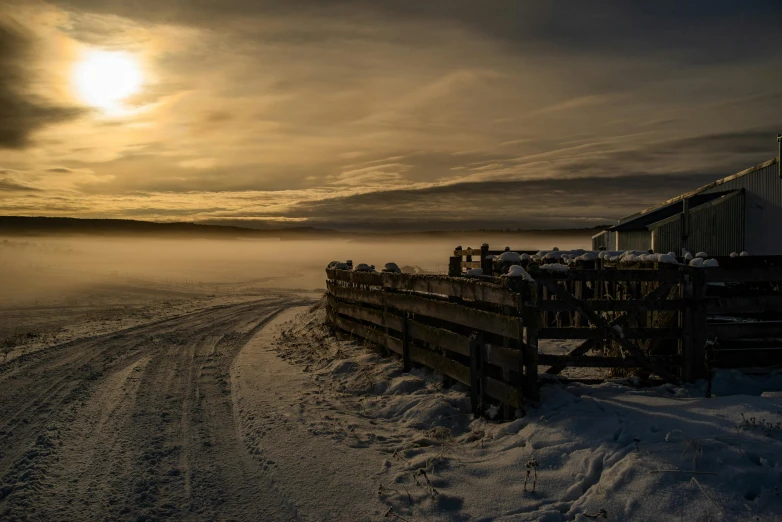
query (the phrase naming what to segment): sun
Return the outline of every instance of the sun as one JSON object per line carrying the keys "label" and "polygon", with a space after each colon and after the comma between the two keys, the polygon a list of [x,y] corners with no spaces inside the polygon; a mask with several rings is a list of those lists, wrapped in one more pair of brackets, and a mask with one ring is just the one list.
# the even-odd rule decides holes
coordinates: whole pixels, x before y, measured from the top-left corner
{"label": "sun", "polygon": [[141,70],[137,62],[131,54],[125,52],[93,51],[86,54],[82,60],[75,64],[73,72],[73,82],[80,98],[87,104],[106,110],[115,110],[121,108],[121,102],[139,90],[143,79]]}

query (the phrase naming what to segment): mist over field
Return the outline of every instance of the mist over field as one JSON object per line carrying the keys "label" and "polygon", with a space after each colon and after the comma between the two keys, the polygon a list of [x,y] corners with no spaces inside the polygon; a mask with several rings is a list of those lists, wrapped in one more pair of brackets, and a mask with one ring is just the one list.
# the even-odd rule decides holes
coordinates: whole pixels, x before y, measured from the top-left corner
{"label": "mist over field", "polygon": [[342,238],[291,240],[243,238],[211,239],[165,237],[16,235],[0,238],[0,342],[9,347],[45,345],[63,340],[69,332],[98,331],[132,326],[165,315],[187,313],[205,307],[269,297],[287,292],[317,300],[325,290],[325,268],[329,262],[351,260],[356,264],[367,263],[381,269],[386,262],[394,262],[407,271],[447,274],[448,260],[456,246],[476,247],[487,241],[493,249],[511,248],[527,250],[556,247],[564,248],[588,248],[590,231],[574,233],[552,232],[550,236],[538,233],[500,232],[448,233],[349,236]]}
{"label": "mist over field", "polygon": [[[179,287],[214,292],[252,287],[257,288],[319,289],[325,286],[325,266],[333,260],[372,264],[380,268],[388,262],[417,267],[424,271],[447,272],[448,259],[455,246],[479,246],[483,241],[480,235],[466,234],[458,241],[452,237],[439,239],[417,237],[291,241],[244,239],[220,240],[198,239],[88,238],[55,238],[45,237],[0,239],[0,283],[5,290],[0,298],[3,306],[56,299],[58,293],[95,290],[130,281],[147,284],[151,289],[155,286]],[[536,237],[510,234],[492,238],[491,248],[500,249],[507,245],[515,249],[566,248],[586,248],[589,237]]]}

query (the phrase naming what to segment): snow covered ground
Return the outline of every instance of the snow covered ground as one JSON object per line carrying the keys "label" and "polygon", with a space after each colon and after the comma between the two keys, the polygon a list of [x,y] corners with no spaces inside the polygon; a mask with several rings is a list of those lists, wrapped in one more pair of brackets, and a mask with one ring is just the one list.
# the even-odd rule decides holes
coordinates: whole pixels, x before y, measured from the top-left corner
{"label": "snow covered ground", "polygon": [[[706,399],[698,386],[639,389],[618,381],[596,386],[551,384],[543,387],[541,405],[530,405],[526,417],[509,422],[471,418],[467,391],[461,384],[447,388],[439,376],[419,368],[404,374],[398,358],[385,356],[357,342],[331,338],[323,325],[324,311],[311,295],[265,291],[243,295],[206,295],[194,289],[176,297],[131,285],[125,291],[91,292],[82,299],[68,293],[59,301],[0,308],[0,326],[30,331],[58,328],[12,348],[7,360],[0,358],[0,520],[265,520],[339,521],[586,520],[592,517],[609,520],[779,520],[782,509],[782,375],[753,380],[735,373],[721,373],[712,386],[717,397]],[[573,346],[553,342],[544,349],[561,353]]]}
{"label": "snow covered ground", "polygon": [[[274,363],[287,374],[297,376],[295,402],[261,409],[244,406],[243,421],[251,444],[263,455],[265,438],[283,425],[321,440],[314,448],[303,444],[297,452],[284,451],[283,437],[268,450],[280,483],[288,484],[290,460],[315,458],[311,478],[298,483],[308,491],[301,518],[320,520],[372,520],[384,517],[403,520],[695,520],[782,520],[782,374],[759,380],[731,372],[720,373],[714,381],[715,397],[705,399],[703,386],[636,388],[621,380],[594,386],[576,384],[543,386],[540,405],[531,407],[524,418],[502,423],[471,418],[467,390],[459,384],[446,389],[437,375],[419,368],[404,375],[399,358],[386,357],[356,342],[338,342],[327,336],[321,311],[304,312],[284,326],[275,345],[280,357],[295,367]],[[281,384],[278,397],[264,399],[267,406],[292,394]],[[268,412],[250,421],[251,411]],[[316,447],[318,456],[306,455]]]}

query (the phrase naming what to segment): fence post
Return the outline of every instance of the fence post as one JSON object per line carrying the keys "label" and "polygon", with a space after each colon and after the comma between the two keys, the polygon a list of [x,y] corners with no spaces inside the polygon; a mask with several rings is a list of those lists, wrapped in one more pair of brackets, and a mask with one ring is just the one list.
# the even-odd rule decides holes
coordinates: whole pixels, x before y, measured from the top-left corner
{"label": "fence post", "polygon": [[684,302],[683,307],[679,313],[679,326],[681,331],[680,335],[678,352],[681,358],[681,364],[679,368],[679,377],[682,382],[691,382],[693,374],[693,307],[693,272],[699,268],[691,268],[687,267],[683,269],[681,282],[680,283],[680,297]]}
{"label": "fence post", "polygon": [[[336,326],[336,321],[334,315],[333,298],[329,290],[327,290],[326,295],[326,321],[327,325],[334,327]],[[327,276],[327,282],[329,281]]]}
{"label": "fence post", "polygon": [[452,277],[456,277],[461,276],[461,256],[451,256],[449,260],[449,264],[448,275]]}
{"label": "fence post", "polygon": [[541,315],[538,304],[539,302],[539,286],[535,283],[528,283],[527,287],[529,294],[529,299],[522,302],[522,306],[531,308],[531,313],[527,312],[522,315],[533,319],[526,322],[526,352],[523,353],[523,360],[525,369],[523,382],[524,392],[524,396],[535,402],[539,401],[538,380],[538,333]]}
{"label": "fence post", "polygon": [[705,334],[706,330],[707,316],[705,306],[705,301],[707,285],[705,277],[705,271],[709,268],[696,268],[692,275],[693,300],[691,326],[692,328],[692,364],[692,370],[691,378],[693,381],[703,378],[707,378],[706,371],[706,353],[705,348],[706,338]]}
{"label": "fence post", "polygon": [[484,385],[483,362],[483,345],[481,333],[475,333],[471,336],[470,349],[470,396],[472,412],[475,418],[481,416],[484,400]]}
{"label": "fence post", "polygon": [[408,331],[408,313],[405,311],[402,315],[402,339],[403,361],[403,372],[407,373],[411,370],[410,351]]}
{"label": "fence post", "polygon": [[[513,384],[511,376],[511,368],[503,367],[501,370],[502,380],[507,384],[511,385]],[[508,420],[513,418],[513,412],[510,405],[504,402],[502,404],[502,414],[504,419]],[[520,348],[520,345],[513,346],[515,344],[511,338],[507,337],[502,338],[504,348]],[[516,315],[517,311],[506,305],[503,309],[503,315],[510,317]]]}
{"label": "fence post", "polygon": [[489,246],[486,242],[481,245],[481,267],[484,275],[492,275],[493,269],[493,265],[491,260],[486,258],[488,257]]}

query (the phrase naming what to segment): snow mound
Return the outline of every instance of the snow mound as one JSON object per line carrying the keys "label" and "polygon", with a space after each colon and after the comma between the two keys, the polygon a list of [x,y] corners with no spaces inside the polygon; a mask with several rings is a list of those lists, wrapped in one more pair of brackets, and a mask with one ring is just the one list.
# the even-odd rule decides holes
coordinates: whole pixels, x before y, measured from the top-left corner
{"label": "snow mound", "polygon": [[729,256],[732,258],[738,257],[739,255],[735,252],[731,252]]}
{"label": "snow mound", "polygon": [[396,263],[391,262],[387,263],[386,263],[382,271],[384,272],[391,273],[401,273],[401,271],[399,267]]}
{"label": "snow mound", "polygon": [[700,251],[695,254],[695,257],[704,259],[708,257],[708,255],[706,252]]}
{"label": "snow mound", "polygon": [[364,263],[361,263],[356,266],[354,270],[360,272],[375,272],[375,268],[371,266]]}
{"label": "snow mound", "polygon": [[592,261],[596,259],[595,254],[591,252],[587,252],[575,258],[573,258],[577,261]]}
{"label": "snow mound", "polygon": [[686,252],[685,256],[684,254],[684,260],[686,261],[690,261],[693,259],[693,255],[689,252]]}
{"label": "snow mound", "polygon": [[747,251],[743,251],[738,255],[741,257],[745,257],[750,255]]}
{"label": "snow mound", "polygon": [[703,267],[704,265],[704,259],[700,257],[696,257],[691,260],[690,259],[689,266],[698,267]]}
{"label": "snow mound", "polygon": [[654,262],[670,264],[679,264],[675,257],[669,254],[646,254],[636,255],[631,254],[622,257],[621,261],[622,263],[641,262],[641,261]]}
{"label": "snow mound", "polygon": [[522,278],[525,280],[532,282],[534,280],[530,275],[523,267],[518,265],[510,266],[508,273],[502,275],[501,277],[518,278]]}
{"label": "snow mound", "polygon": [[471,268],[473,269],[468,269],[466,273],[467,276],[483,276],[483,270],[480,268]]}
{"label": "snow mound", "polygon": [[516,252],[506,251],[499,256],[499,260],[504,263],[508,262],[511,263],[521,263],[521,255]]}
{"label": "snow mound", "polygon": [[719,264],[717,260],[712,258],[712,259],[705,260],[703,264],[704,267],[719,267]]}

